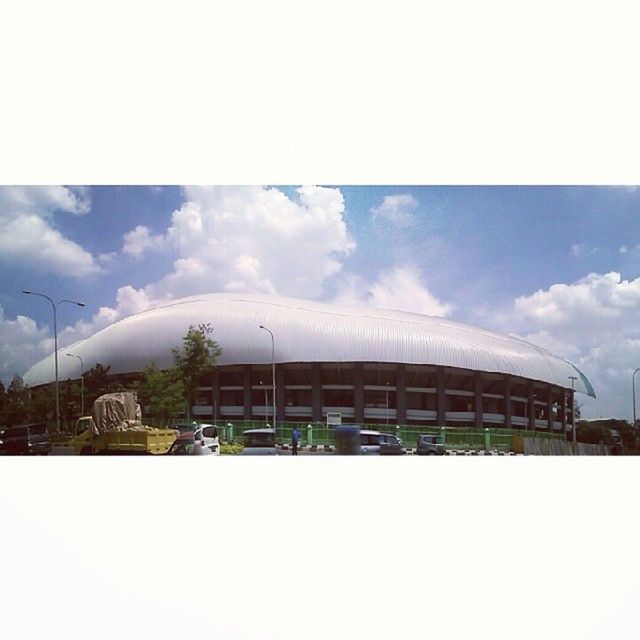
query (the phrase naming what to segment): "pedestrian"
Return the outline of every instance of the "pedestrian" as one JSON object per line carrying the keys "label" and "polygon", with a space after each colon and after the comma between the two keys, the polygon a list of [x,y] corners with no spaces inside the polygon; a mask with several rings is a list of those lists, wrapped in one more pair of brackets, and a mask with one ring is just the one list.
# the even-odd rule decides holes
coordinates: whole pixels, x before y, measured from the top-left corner
{"label": "pedestrian", "polygon": [[299,427],[295,427],[292,432],[292,455],[298,455],[298,444],[301,437],[301,431],[297,428]]}

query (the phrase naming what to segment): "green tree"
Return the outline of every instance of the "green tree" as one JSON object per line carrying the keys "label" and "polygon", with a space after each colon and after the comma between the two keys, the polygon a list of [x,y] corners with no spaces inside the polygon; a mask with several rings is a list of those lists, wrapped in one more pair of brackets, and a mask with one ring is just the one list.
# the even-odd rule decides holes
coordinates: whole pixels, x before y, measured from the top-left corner
{"label": "green tree", "polygon": [[6,390],[4,385],[0,379],[0,425],[3,425],[5,421],[4,416],[4,410],[6,402]]}
{"label": "green tree", "polygon": [[197,388],[203,375],[212,369],[221,353],[220,347],[213,339],[209,337],[213,330],[209,324],[203,324],[196,328],[191,325],[183,338],[181,347],[172,349],[175,366],[180,372],[185,391],[188,419],[190,419],[192,407],[195,403]]}
{"label": "green tree", "polygon": [[7,391],[5,402],[4,417],[7,426],[11,426],[25,421],[28,417],[29,391],[28,387],[24,384],[23,379],[19,376],[15,374]]}
{"label": "green tree", "polygon": [[55,395],[53,385],[47,385],[31,391],[28,403],[28,420],[34,422],[40,422],[45,421],[52,425],[55,423]]}
{"label": "green tree", "polygon": [[110,366],[105,366],[100,363],[95,363],[97,364],[84,374],[85,396],[85,406],[90,408],[97,397],[109,392],[109,374]]}
{"label": "green tree", "polygon": [[185,390],[180,372],[175,367],[165,371],[159,370],[153,362],[144,369],[142,377],[137,386],[139,401],[145,412],[150,417],[164,421],[177,416],[183,410],[184,404]]}

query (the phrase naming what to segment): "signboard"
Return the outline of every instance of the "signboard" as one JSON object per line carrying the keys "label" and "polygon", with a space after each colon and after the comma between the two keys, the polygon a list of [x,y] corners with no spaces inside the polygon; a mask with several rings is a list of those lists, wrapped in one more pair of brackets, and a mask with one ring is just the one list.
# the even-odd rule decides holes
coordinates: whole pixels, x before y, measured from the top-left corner
{"label": "signboard", "polygon": [[327,412],[327,426],[341,426],[341,412]]}

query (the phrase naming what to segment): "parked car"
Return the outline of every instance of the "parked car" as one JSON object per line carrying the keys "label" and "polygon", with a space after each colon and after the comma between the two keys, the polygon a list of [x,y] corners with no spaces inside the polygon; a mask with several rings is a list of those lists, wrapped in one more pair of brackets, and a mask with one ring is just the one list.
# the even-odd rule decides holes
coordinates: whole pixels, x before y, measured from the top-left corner
{"label": "parked car", "polygon": [[200,442],[201,447],[205,449],[212,454],[216,455],[220,455],[220,447],[217,427],[209,424],[201,424],[194,430],[194,436],[196,441]]}
{"label": "parked car", "polygon": [[439,441],[441,436],[435,435],[420,435],[418,438],[416,453],[419,455],[445,455],[445,446]]}
{"label": "parked car", "polygon": [[240,455],[276,455],[275,436],[275,430],[272,428],[261,428],[246,430],[243,435],[244,447]]}
{"label": "parked car", "polygon": [[406,453],[402,440],[398,437],[392,434],[382,433],[380,443],[380,455],[402,455]]}
{"label": "parked car", "polygon": [[200,425],[197,429],[189,431],[183,431],[173,444],[167,453],[171,455],[220,455],[220,450],[217,429],[212,425]]}
{"label": "parked car", "polygon": [[46,423],[34,423],[8,427],[1,436],[3,453],[10,455],[47,455],[51,450],[51,442]]}
{"label": "parked car", "polygon": [[361,454],[366,455],[400,455],[405,453],[404,447],[402,442],[396,435],[370,430],[360,430],[360,444]]}

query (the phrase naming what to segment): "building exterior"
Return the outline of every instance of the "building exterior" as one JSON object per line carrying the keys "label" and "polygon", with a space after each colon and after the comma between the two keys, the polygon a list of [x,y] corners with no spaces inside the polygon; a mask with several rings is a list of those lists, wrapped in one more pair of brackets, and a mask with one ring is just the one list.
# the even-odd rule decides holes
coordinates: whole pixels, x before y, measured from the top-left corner
{"label": "building exterior", "polygon": [[[215,370],[202,381],[194,414],[204,418],[232,420],[263,420],[272,415],[272,338],[260,325],[272,331],[276,376],[277,421],[324,421],[328,412],[341,412],[343,422],[523,428],[562,432],[571,423],[572,389],[596,397],[587,377],[569,362],[522,340],[445,319],[404,312],[362,308],[347,308],[321,303],[273,296],[218,293],[183,298],[128,317],[59,352],[60,379],[77,378],[77,364],[62,356],[67,350],[81,356],[87,369],[98,363],[111,366],[110,372],[126,379],[134,377],[153,361],[161,368],[172,365],[171,347],[179,345],[189,326],[210,325],[222,352]],[[24,376],[25,382],[34,387],[54,380],[53,354],[33,366]]]}

